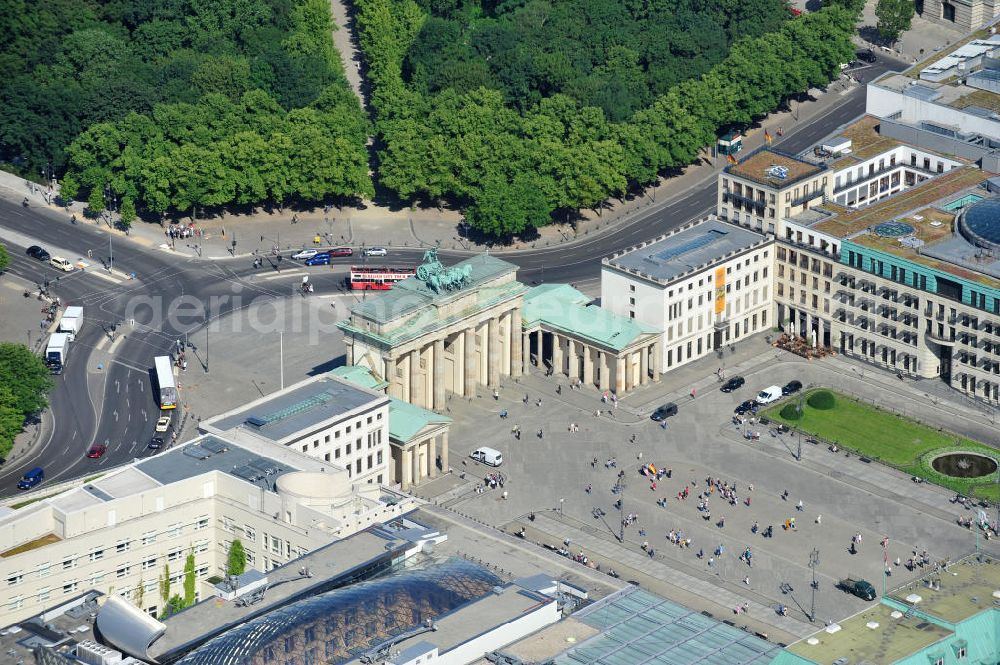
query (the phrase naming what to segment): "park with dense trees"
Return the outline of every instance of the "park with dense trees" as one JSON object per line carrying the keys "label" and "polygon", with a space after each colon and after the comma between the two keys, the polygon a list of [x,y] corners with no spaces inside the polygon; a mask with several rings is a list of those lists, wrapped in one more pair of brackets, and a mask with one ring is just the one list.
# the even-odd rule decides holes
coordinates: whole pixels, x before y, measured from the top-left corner
{"label": "park with dense trees", "polygon": [[[625,56],[613,30],[597,26],[585,31],[566,6],[595,11],[606,4],[608,16],[654,14],[664,21],[681,21],[693,8],[681,0],[556,1],[552,0],[356,0],[361,43],[373,92],[380,183],[404,199],[432,201],[450,199],[465,207],[468,222],[485,234],[508,237],[542,225],[561,213],[598,206],[606,199],[692,163],[723,127],[746,127],[779,106],[788,97],[828,83],[851,56],[857,2],[839,2],[792,19],[784,6],[765,3],[699,3],[705,16],[741,8],[714,28],[699,26],[696,32],[707,40],[689,59],[705,58],[714,65],[683,64],[685,49],[667,37],[669,54],[660,51],[658,58],[674,63],[669,74],[650,64],[654,47]],[[587,76],[595,76],[625,57],[612,86],[595,96],[588,95]],[[537,72],[565,69],[552,63],[584,59],[584,68],[556,85]],[[471,66],[460,75],[447,68],[447,58],[433,58],[428,41],[438,48],[458,52]],[[572,25],[580,45],[544,31],[541,26],[561,28]],[[529,37],[522,49],[515,37],[519,25]],[[751,37],[746,25],[774,30]],[[635,95],[615,86],[634,83]],[[499,31],[507,36],[498,41],[489,36]]]}
{"label": "park with dense trees", "polygon": [[0,92],[0,160],[31,177],[64,176],[64,195],[87,200],[96,213],[115,203],[127,221],[138,212],[187,212],[197,207],[270,203],[372,194],[366,146],[370,125],[347,83],[331,35],[333,27],[328,0],[53,0],[42,3],[11,0],[0,11],[5,28],[0,37],[0,61],[7,78]]}

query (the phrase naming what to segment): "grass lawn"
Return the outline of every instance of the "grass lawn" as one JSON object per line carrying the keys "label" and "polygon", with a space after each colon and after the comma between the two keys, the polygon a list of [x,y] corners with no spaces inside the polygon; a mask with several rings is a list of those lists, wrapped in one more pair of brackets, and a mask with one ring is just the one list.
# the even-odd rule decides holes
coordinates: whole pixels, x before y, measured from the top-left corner
{"label": "grass lawn", "polygon": [[929,465],[932,459],[943,453],[957,451],[978,452],[1000,460],[1000,451],[973,440],[945,431],[941,431],[832,391],[836,401],[833,408],[824,410],[814,408],[807,403],[808,396],[819,389],[807,392],[803,405],[803,416],[799,419],[782,418],[780,412],[789,400],[765,410],[763,415],[773,421],[785,424],[859,454],[967,495],[994,501],[1000,500],[1000,495],[996,483],[996,473],[973,479],[955,478],[938,473]]}

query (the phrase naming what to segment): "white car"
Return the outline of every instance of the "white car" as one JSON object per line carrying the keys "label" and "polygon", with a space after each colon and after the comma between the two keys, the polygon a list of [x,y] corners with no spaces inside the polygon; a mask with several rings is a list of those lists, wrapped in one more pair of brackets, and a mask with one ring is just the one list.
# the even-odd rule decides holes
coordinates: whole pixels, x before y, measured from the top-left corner
{"label": "white car", "polygon": [[320,251],[313,249],[302,249],[291,256],[292,259],[308,259],[313,257],[317,255]]}
{"label": "white car", "polygon": [[170,428],[171,418],[168,414],[167,416],[163,416],[158,419],[155,426],[155,432],[160,433],[166,432]]}
{"label": "white car", "polygon": [[367,248],[364,252],[364,256],[377,256],[382,257],[387,256],[387,250],[382,247],[373,247]]}
{"label": "white car", "polygon": [[65,272],[71,272],[75,269],[73,265],[67,258],[56,256],[51,258],[49,262],[51,266]]}

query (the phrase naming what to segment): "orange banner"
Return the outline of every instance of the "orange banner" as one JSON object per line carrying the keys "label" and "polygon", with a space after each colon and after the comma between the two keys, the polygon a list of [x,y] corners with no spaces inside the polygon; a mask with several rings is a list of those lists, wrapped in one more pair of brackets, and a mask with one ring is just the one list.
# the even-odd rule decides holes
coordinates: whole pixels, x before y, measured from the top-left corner
{"label": "orange banner", "polygon": [[725,311],[725,277],[726,273],[725,268],[717,268],[715,272],[715,314],[718,315]]}

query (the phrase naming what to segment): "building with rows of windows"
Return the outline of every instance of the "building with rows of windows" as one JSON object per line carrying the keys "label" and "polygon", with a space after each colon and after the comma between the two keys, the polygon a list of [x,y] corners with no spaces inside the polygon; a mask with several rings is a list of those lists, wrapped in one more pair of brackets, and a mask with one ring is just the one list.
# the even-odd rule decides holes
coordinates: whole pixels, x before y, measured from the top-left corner
{"label": "building with rows of windows", "polygon": [[[912,146],[880,133],[882,120],[867,115],[845,127],[812,151],[793,157],[765,149],[719,175],[719,216],[747,228],[772,233],[776,243],[774,255],[774,321],[784,331],[843,354],[854,356],[902,374],[923,378],[937,378],[972,397],[994,402],[1000,398],[1000,219],[994,174],[969,159]],[[812,176],[821,185],[814,199],[780,210],[771,222],[765,206],[751,206],[731,193],[745,190],[753,170],[774,174],[771,164],[787,166],[786,178],[822,167],[826,177]],[[773,187],[775,199],[792,203],[804,197],[794,182]]]}
{"label": "building with rows of windows", "polygon": [[185,565],[190,554],[195,558],[196,597],[207,597],[213,590],[207,578],[224,575],[229,548],[239,538],[247,554],[247,565],[265,573],[323,545],[345,537],[413,508],[412,499],[378,485],[354,481],[343,466],[318,460],[297,450],[250,439],[238,443],[211,434],[113,470],[98,478],[68,483],[61,491],[17,508],[0,507],[0,579],[5,580],[0,610],[0,624],[8,625],[91,590],[124,598],[152,616],[164,610],[161,582],[168,578],[176,593],[183,588]]}

